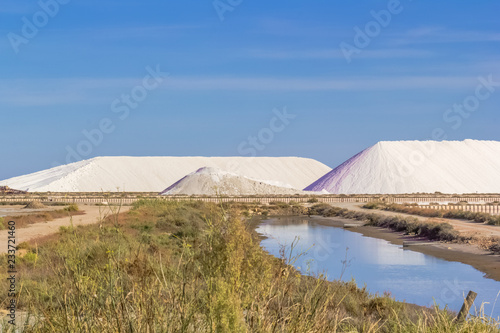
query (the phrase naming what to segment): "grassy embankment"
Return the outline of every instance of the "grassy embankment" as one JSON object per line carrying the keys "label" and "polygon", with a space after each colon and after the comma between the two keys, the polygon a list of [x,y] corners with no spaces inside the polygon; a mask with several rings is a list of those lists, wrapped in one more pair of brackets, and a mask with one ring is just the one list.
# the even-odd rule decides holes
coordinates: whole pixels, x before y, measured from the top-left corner
{"label": "grassy embankment", "polygon": [[[399,232],[403,232],[409,235],[413,234],[419,236],[424,237],[430,240],[470,244],[474,244],[485,250],[491,251],[495,253],[500,253],[500,240],[495,237],[481,237],[473,235],[460,235],[449,223],[434,221],[431,219],[427,222],[422,221],[414,217],[392,216],[387,216],[371,212],[352,211],[336,207],[326,204],[316,204],[310,208],[309,215],[319,215],[327,217],[335,216],[362,221],[365,221],[368,225],[386,228]],[[374,210],[376,206],[368,204],[363,206]],[[413,210],[408,210],[403,213],[412,214]]]}
{"label": "grassy embankment", "polygon": [[416,215],[427,217],[461,219],[472,221],[479,223],[486,223],[490,225],[500,225],[500,216],[479,212],[473,212],[461,210],[442,210],[426,208],[421,208],[414,204],[389,204],[381,202],[371,202],[363,206],[364,208],[373,209],[377,209]]}
{"label": "grassy embankment", "polygon": [[[198,202],[168,202],[160,200],[144,200],[136,203],[130,212],[110,217],[100,225],[62,229],[58,237],[34,249],[28,248],[28,253],[18,259],[17,265],[22,289],[18,297],[19,308],[31,315],[31,324],[24,332],[377,332],[499,332],[494,324],[478,317],[458,324],[448,312],[438,310],[426,310],[398,302],[387,296],[370,295],[365,289],[358,288],[354,282],[326,281],[324,277],[306,277],[299,274],[291,265],[295,259],[287,257],[285,251],[281,260],[268,255],[260,248],[258,238],[237,209]],[[4,307],[7,301],[5,274],[0,274],[0,292]],[[1,260],[5,268],[6,262],[5,255]]]}

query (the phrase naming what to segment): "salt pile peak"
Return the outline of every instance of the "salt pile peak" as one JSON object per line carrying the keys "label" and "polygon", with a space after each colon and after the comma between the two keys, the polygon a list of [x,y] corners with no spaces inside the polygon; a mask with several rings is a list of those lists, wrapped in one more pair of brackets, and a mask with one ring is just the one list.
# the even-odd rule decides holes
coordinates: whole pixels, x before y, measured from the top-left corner
{"label": "salt pile peak", "polygon": [[500,142],[494,141],[464,140],[466,141],[383,141],[359,153],[305,188],[306,191],[318,191],[325,190],[331,193],[340,194],[393,194],[416,193],[432,193],[437,192],[462,194],[467,193],[500,193]]}
{"label": "salt pile peak", "polygon": [[302,191],[294,189],[289,185],[281,186],[277,186],[261,180],[253,179],[234,173],[225,171],[211,167],[204,167],[184,177],[167,188],[160,194],[167,195],[183,194],[186,195],[264,195],[287,194],[296,194]]}

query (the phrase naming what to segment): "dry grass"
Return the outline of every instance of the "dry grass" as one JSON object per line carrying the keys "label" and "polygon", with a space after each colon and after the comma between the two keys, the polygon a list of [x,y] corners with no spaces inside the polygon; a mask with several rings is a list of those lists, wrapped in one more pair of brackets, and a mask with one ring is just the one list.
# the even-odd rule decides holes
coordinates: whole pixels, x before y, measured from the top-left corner
{"label": "dry grass", "polygon": [[[198,202],[167,202],[159,200],[145,200],[135,204],[131,212],[110,217],[100,225],[63,229],[58,237],[28,251],[19,261],[18,268],[23,288],[19,296],[19,306],[32,316],[31,324],[24,332],[337,332],[498,332],[497,328],[485,318],[476,318],[463,323],[454,322],[452,314],[439,310],[427,310],[398,302],[387,296],[370,295],[365,289],[358,288],[354,282],[326,281],[324,277],[308,277],[300,275],[292,266],[295,259],[283,248],[281,260],[266,254],[260,246],[257,236],[242,218],[239,211]],[[0,273],[0,299],[7,300],[4,274]]]}

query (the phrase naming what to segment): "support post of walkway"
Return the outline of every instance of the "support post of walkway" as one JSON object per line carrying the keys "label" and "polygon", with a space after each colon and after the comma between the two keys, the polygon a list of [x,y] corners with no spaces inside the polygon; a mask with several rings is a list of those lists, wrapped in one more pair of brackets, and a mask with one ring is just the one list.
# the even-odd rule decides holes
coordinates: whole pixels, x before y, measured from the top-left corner
{"label": "support post of walkway", "polygon": [[469,292],[459,313],[458,312],[457,321],[462,321],[466,319],[472,305],[473,305],[474,301],[478,294],[472,291],[469,291]]}

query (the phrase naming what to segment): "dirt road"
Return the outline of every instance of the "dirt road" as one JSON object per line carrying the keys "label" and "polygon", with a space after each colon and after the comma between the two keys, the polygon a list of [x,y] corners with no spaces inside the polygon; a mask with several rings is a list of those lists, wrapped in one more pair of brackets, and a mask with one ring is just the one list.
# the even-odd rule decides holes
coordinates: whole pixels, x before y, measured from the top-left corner
{"label": "dirt road", "polygon": [[[482,223],[469,222],[469,221],[453,219],[433,218],[432,219],[437,222],[446,222],[452,225],[454,229],[461,233],[468,234],[475,233],[482,236],[489,236],[500,237],[500,226],[493,226]],[[389,211],[377,210],[372,210],[361,208],[362,204],[356,203],[334,203],[333,206],[344,208],[355,211],[372,212],[382,215],[389,216],[394,216],[396,215],[410,217],[408,216],[414,217],[422,221],[427,221],[431,218],[419,216]]]}
{"label": "dirt road", "polygon": [[[23,242],[33,240],[42,237],[57,233],[62,225],[66,227],[71,226],[71,221],[70,217],[65,217],[63,218],[57,219],[43,223],[32,224],[24,228],[18,228],[16,231],[16,236],[17,238],[16,243],[17,245]],[[98,222],[103,218],[112,214],[112,212],[109,207],[101,206],[79,206],[86,213],[82,215],[73,216],[73,226],[76,226],[94,224]],[[8,234],[8,230],[2,230],[0,233],[0,254],[7,253]],[[124,212],[130,210],[131,206],[122,206],[120,212]]]}
{"label": "dirt road", "polygon": [[60,206],[55,206],[39,209],[29,209],[23,208],[26,206],[18,205],[11,205],[7,206],[0,206],[0,217],[5,216],[13,216],[30,215],[34,213],[40,212],[53,211],[62,209],[62,207]]}

